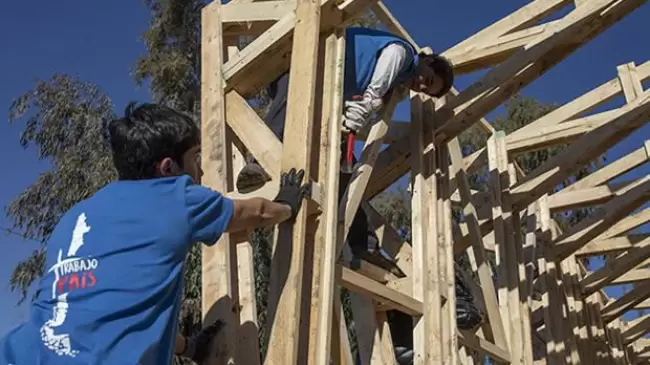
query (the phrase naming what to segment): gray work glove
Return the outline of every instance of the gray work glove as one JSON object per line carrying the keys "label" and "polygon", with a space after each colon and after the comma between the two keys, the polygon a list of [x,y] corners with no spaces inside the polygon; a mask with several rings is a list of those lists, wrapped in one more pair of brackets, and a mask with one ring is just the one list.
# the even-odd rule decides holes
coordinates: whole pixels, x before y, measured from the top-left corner
{"label": "gray work glove", "polygon": [[371,114],[378,111],[383,107],[383,102],[381,98],[374,98],[368,92],[359,100],[346,101],[344,107],[343,126],[355,133],[357,133],[364,128],[370,119]]}
{"label": "gray work glove", "polygon": [[209,352],[212,340],[224,326],[224,322],[218,320],[203,329],[196,335],[186,339],[186,346],[184,351],[179,355],[192,359],[195,363],[199,364],[203,363]]}

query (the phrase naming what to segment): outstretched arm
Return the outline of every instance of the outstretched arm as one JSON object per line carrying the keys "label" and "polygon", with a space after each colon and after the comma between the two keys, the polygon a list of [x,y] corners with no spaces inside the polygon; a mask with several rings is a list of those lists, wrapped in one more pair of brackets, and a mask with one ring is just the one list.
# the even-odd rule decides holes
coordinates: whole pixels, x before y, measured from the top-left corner
{"label": "outstretched arm", "polygon": [[292,217],[292,209],[288,204],[274,202],[263,198],[253,198],[243,200],[233,200],[233,210],[232,217],[226,229],[226,232],[235,232],[255,228],[261,228],[276,225]]}
{"label": "outstretched arm", "polygon": [[264,227],[275,225],[289,219],[293,219],[299,211],[303,198],[308,192],[308,185],[303,185],[302,182],[304,175],[304,170],[297,171],[293,168],[287,173],[281,175],[280,189],[276,198],[272,201],[262,198],[254,198],[243,200],[233,200],[233,214],[225,231],[231,232]]}
{"label": "outstretched arm", "polygon": [[234,232],[271,226],[294,218],[300,209],[304,197],[309,193],[307,184],[302,184],[304,170],[297,171],[292,169],[287,173],[282,174],[279,192],[273,201],[262,198],[256,198],[236,200],[231,200],[220,194],[202,186],[190,186],[186,191],[186,199],[188,211],[188,217],[191,229],[191,242],[202,242],[207,245],[213,245],[224,232]]}

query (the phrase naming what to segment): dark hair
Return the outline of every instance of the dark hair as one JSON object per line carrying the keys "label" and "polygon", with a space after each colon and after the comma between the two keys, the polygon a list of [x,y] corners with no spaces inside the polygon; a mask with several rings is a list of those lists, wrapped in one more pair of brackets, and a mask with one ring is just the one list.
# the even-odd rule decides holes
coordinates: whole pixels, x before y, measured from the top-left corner
{"label": "dark hair", "polygon": [[454,75],[453,68],[450,62],[445,58],[437,54],[420,54],[420,59],[425,62],[433,69],[434,73],[442,78],[443,82],[443,86],[441,89],[434,97],[441,97],[447,93],[453,85],[454,81]]}
{"label": "dark hair", "polygon": [[183,168],[183,154],[196,145],[200,143],[200,131],[191,118],[172,109],[161,105],[145,103],[135,108],[135,102],[131,102],[126,107],[124,117],[111,121],[108,127],[109,136],[113,159],[120,180],[134,180],[155,178],[156,174],[156,163],[167,157],[175,161],[179,166]]}

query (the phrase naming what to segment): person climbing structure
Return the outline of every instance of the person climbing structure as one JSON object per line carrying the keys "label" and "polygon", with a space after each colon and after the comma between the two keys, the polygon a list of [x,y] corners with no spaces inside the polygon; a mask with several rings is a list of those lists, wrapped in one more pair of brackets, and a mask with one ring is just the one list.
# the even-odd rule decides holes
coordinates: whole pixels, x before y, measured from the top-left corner
{"label": "person climbing structure", "polygon": [[[348,133],[357,133],[367,126],[373,114],[380,112],[399,85],[435,97],[442,97],[451,89],[454,79],[453,69],[449,62],[437,55],[418,54],[409,42],[393,34],[378,30],[354,27],[346,29],[346,58],[344,74],[344,95],[343,128]],[[354,257],[368,261],[400,276],[404,275],[390,257],[379,248],[378,239],[366,213],[360,208],[355,214],[347,239]],[[279,140],[283,141],[289,82],[289,72],[283,74],[269,86],[268,93],[272,100],[265,121]],[[389,322],[393,336],[396,354],[400,365],[412,362],[412,317],[398,311],[389,311]],[[480,314],[474,306],[471,291],[460,281],[456,286],[458,326],[465,329],[474,328],[481,320]],[[238,190],[244,193],[254,191],[262,187],[270,178],[252,156],[247,156],[248,162],[238,175],[236,185]],[[342,169],[340,176],[339,201],[343,196],[352,176],[350,172]],[[342,159],[345,155],[345,143],[341,143]]]}
{"label": "person climbing structure", "polygon": [[[434,97],[441,97],[449,91],[453,84],[454,78],[453,69],[450,63],[438,55],[418,54],[414,46],[407,41],[389,32],[361,27],[346,28],[346,56],[344,75],[344,94],[345,108],[343,118],[343,127],[351,133],[357,133],[367,125],[372,114],[378,112],[388,100],[397,86],[401,85],[413,90],[425,93]],[[354,257],[362,258],[396,274],[402,274],[390,258],[378,249],[378,240],[365,212],[360,208],[355,214],[347,239]],[[283,140],[286,115],[289,76],[288,72],[282,75],[269,86],[268,91],[272,99],[269,110],[264,120],[279,140]],[[252,192],[262,187],[270,178],[252,156],[247,156],[248,162],[238,174],[236,184],[238,190],[243,193]],[[348,170],[340,173],[339,201],[342,197],[352,176]],[[346,147],[342,142],[341,149]]]}
{"label": "person climbing structure", "polygon": [[[359,27],[346,28],[346,52],[344,74],[344,104],[343,127],[353,133],[357,133],[367,125],[372,114],[378,112],[388,100],[397,86],[404,86],[409,89],[435,97],[443,97],[453,86],[454,79],[453,68],[447,60],[436,54],[417,53],[413,45],[398,36],[384,31]],[[272,99],[269,111],[264,121],[282,142],[285,124],[289,77],[289,73],[285,72],[268,87],[269,95]],[[239,172],[236,185],[238,190],[243,193],[254,191],[263,186],[270,178],[256,161],[252,160]]]}

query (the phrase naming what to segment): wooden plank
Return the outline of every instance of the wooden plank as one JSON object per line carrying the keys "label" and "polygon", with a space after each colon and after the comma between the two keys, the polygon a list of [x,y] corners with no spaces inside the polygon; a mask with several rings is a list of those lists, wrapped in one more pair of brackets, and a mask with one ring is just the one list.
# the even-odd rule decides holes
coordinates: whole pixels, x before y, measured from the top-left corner
{"label": "wooden plank", "polygon": [[282,144],[279,140],[240,94],[235,91],[231,91],[226,96],[226,105],[229,125],[233,131],[260,164],[271,177],[276,179],[280,176],[282,152]]}
{"label": "wooden plank", "polygon": [[538,260],[538,265],[540,272],[540,280],[542,295],[543,318],[545,326],[546,350],[546,356],[552,361],[550,363],[565,364],[565,357],[564,353],[565,347],[563,332],[563,327],[561,311],[558,311],[560,298],[558,297],[557,276],[555,263],[550,254],[550,247],[549,242],[551,242],[554,234],[551,228],[551,218],[547,203],[547,197],[546,195],[538,200],[538,210],[540,227],[545,236],[540,248],[542,250],[542,254]]}
{"label": "wooden plank", "polygon": [[630,62],[622,65],[617,66],[618,76],[622,88],[627,102],[630,102],[641,96],[643,92],[643,87],[638,73],[634,62]]}
{"label": "wooden plank", "polygon": [[[303,278],[306,250],[306,240],[308,229],[308,219],[305,209],[301,209],[294,223],[288,222],[278,226],[276,243],[273,255],[270,287],[269,292],[269,314],[270,334],[265,364],[299,364],[299,355],[300,333],[308,323],[301,323],[300,318],[303,306],[304,285]],[[288,171],[292,168],[304,169],[306,181],[311,178],[311,158],[316,90],[316,70],[317,66],[320,26],[320,4],[314,0],[298,0],[296,10],[296,22],[291,61],[290,80],[287,101],[287,111],[282,160],[282,171]]]}
{"label": "wooden plank", "polygon": [[629,234],[631,235],[618,236],[602,239],[596,239],[589,242],[582,248],[576,252],[576,256],[580,257],[601,255],[606,254],[614,254],[622,252],[633,247],[637,243],[642,241],[648,237],[650,237],[650,234]]}
{"label": "wooden plank", "polygon": [[[501,63],[476,82],[462,92],[458,96],[445,111],[450,111],[459,106],[462,110],[436,130],[435,134],[436,142],[443,142],[448,141],[461,133],[477,120],[476,116],[486,114],[477,112],[484,109],[491,99],[495,99],[500,96],[498,91],[503,91],[504,86],[511,84],[518,72],[525,69],[530,63],[534,62],[561,45],[565,45],[570,39],[575,38],[580,31],[584,31],[588,23],[600,18],[601,14],[612,9],[614,0],[598,0],[589,3],[589,6],[580,7],[569,13],[540,36],[536,37],[514,56]],[[465,104],[472,107],[462,108]]]}
{"label": "wooden plank", "polygon": [[624,314],[624,313],[650,296],[650,280],[642,282],[632,290],[626,293],[618,299],[606,305],[602,310],[602,315],[604,323],[610,323],[617,318]]}
{"label": "wooden plank", "polygon": [[542,126],[536,130],[531,130],[526,133],[513,133],[508,143],[508,150],[512,155],[517,155],[559,145],[569,144],[578,139],[583,135],[597,128],[618,116],[621,112],[619,108],[606,111],[600,113],[566,121],[560,124],[554,124],[546,126]]}
{"label": "wooden plank", "polygon": [[[238,57],[231,59],[224,65],[223,74],[227,82],[226,91],[234,88],[245,97],[252,96],[262,87],[268,84],[289,68],[290,55],[292,51],[291,41],[297,18],[295,13],[290,12],[279,20],[264,33],[259,36],[240,53]],[[323,17],[319,21],[318,31],[324,32],[353,19],[358,13],[366,8],[376,0],[347,0],[337,6],[335,0],[321,0],[320,7]]]}
{"label": "wooden plank", "polygon": [[[438,244],[439,266],[441,295],[446,299],[442,307],[443,330],[442,335],[442,345],[443,363],[458,364],[458,343],[457,338],[458,334],[456,310],[456,303],[453,230],[452,223],[451,182],[449,171],[449,153],[445,145],[437,150],[436,158],[437,174],[438,217],[443,218],[438,220],[439,225]],[[429,110],[433,113],[433,105],[429,105]]]}
{"label": "wooden plank", "polygon": [[646,192],[650,187],[650,179],[638,185],[628,192],[612,200],[604,206],[592,216],[580,222],[569,231],[562,235],[555,244],[555,253],[557,259],[563,259],[572,253],[583,247],[588,241],[598,238],[602,239],[608,237],[602,234],[612,230],[611,225],[636,210],[641,205],[645,203],[644,197]]}
{"label": "wooden plank", "polygon": [[481,288],[485,302],[489,321],[494,335],[496,345],[503,348],[509,348],[505,333],[504,325],[498,307],[498,303],[490,270],[487,262],[487,258],[481,236],[475,209],[470,203],[471,196],[470,196],[468,180],[462,165],[462,155],[458,139],[453,139],[449,144],[449,148],[452,164],[450,171],[451,176],[454,176],[458,188],[464,205],[463,210],[470,232],[470,238],[472,242],[472,246],[477,264]]}
{"label": "wooden plank", "polygon": [[245,3],[227,3],[222,6],[222,23],[236,23],[262,21],[276,21],[280,19],[289,12],[293,12],[296,8],[296,1],[282,1],[265,1]]}
{"label": "wooden plank", "polygon": [[[650,277],[650,268],[638,268],[627,272],[621,276],[617,278],[611,282],[612,285],[629,284],[635,283],[641,281],[643,281]],[[639,267],[650,265],[650,260],[645,260]]]}
{"label": "wooden plank", "polygon": [[512,190],[514,206],[519,207],[525,206],[538,197],[545,191],[549,191],[555,186],[578,168],[597,156],[603,153],[609,148],[633,132],[637,128],[643,124],[650,115],[650,93],[646,92],[643,96],[635,101],[624,106],[625,113],[619,117],[585,135],[578,141],[550,159],[530,174]]}
{"label": "wooden plank", "polygon": [[379,119],[372,125],[358,162],[354,169],[353,174],[354,178],[351,181],[341,199],[339,216],[343,218],[338,221],[342,226],[343,234],[339,236],[339,240],[336,251],[340,251],[347,236],[355,215],[360,206],[371,176],[375,167],[377,157],[381,148],[383,139],[388,130],[392,115],[396,105],[399,99],[397,95],[398,93],[394,93],[390,100],[384,108]]}
{"label": "wooden plank", "polygon": [[639,227],[645,224],[650,221],[650,207],[643,210],[625,217],[610,227],[603,233],[595,239],[609,239]]}
{"label": "wooden plank", "polygon": [[650,257],[650,238],[640,242],[632,248],[612,260],[608,260],[603,267],[592,273],[587,275],[580,283],[583,288],[583,294],[588,295],[602,288]]}
{"label": "wooden plank", "polygon": [[413,316],[421,316],[423,311],[423,302],[389,288],[350,269],[339,265],[337,268],[337,278],[341,285],[349,290],[362,294],[375,300],[383,303],[391,308]]}
{"label": "wooden plank", "polygon": [[[228,191],[228,173],[227,169],[229,156],[227,152],[229,145],[226,135],[226,127],[224,98],[222,84],[221,66],[223,62],[222,28],[221,24],[220,5],[216,3],[203,9],[201,15],[202,70],[201,95],[201,110],[202,168],[204,172],[202,184],[217,191],[224,192]],[[211,323],[218,318],[225,322],[226,327],[210,350],[213,363],[226,363],[234,360],[236,332],[238,322],[237,313],[233,313],[238,294],[236,271],[236,250],[228,234],[223,234],[217,243],[210,247],[203,246],[202,253],[202,309],[203,323]]]}
{"label": "wooden plank", "polygon": [[[352,357],[352,353],[347,331],[347,325],[340,300],[334,300],[334,318],[332,322],[332,338],[333,342],[331,347],[332,351],[332,365],[354,365]],[[335,287],[335,297],[340,299],[340,291],[338,287]],[[333,341],[337,339],[340,341]]]}
{"label": "wooden plank", "polygon": [[413,340],[414,364],[421,365],[431,365],[442,364],[442,320],[441,285],[439,277],[439,261],[437,245],[432,246],[430,242],[437,242],[439,234],[439,227],[438,220],[442,218],[437,215],[437,186],[435,172],[435,161],[431,154],[424,155],[423,150],[432,142],[430,138],[425,140],[426,129],[429,125],[425,121],[430,111],[429,107],[424,105],[423,97],[419,94],[411,92],[412,160],[412,207],[411,211],[413,259],[412,280],[412,288],[413,298],[422,301],[424,305],[423,317],[414,320]]}
{"label": "wooden plank", "polygon": [[487,41],[467,50],[455,53],[448,52],[444,55],[454,64],[454,70],[456,74],[460,75],[472,72],[496,65],[505,60],[546,32],[550,31],[561,20],[554,20],[540,25],[534,26],[501,36],[495,40]]}
{"label": "wooden plank", "polygon": [[622,335],[625,346],[633,342],[650,332],[650,315],[644,315],[628,323],[624,330]]}
{"label": "wooden plank", "polygon": [[[553,212],[559,212],[583,208],[593,205],[600,205],[605,203],[617,196],[621,195],[630,189],[631,186],[634,186],[635,181],[627,181],[615,184],[611,184],[589,188],[579,190],[567,191],[562,190],[558,193],[554,194],[549,197],[549,208]],[[650,192],[647,196],[650,197]]]}
{"label": "wooden plank", "polygon": [[[498,135],[492,135],[487,142],[488,153],[489,183],[489,188],[491,193],[492,213],[492,218],[494,222],[495,248],[495,252],[498,276],[498,286],[499,307],[503,321],[509,326],[513,325],[513,320],[509,317],[515,313],[510,311],[509,294],[510,290],[508,276],[508,271],[510,267],[508,263],[509,258],[507,253],[508,247],[512,247],[513,241],[508,239],[510,232],[506,233],[505,218],[505,214],[502,207],[502,170],[503,166],[500,162],[496,139]],[[512,359],[518,363],[518,356],[514,354],[511,336],[515,335],[510,326],[505,333],[511,350]],[[500,132],[499,137],[504,133]]]}
{"label": "wooden plank", "polygon": [[237,332],[238,336],[236,350],[237,361],[247,364],[256,365],[260,364],[260,351],[258,337],[257,309],[253,254],[253,249],[249,241],[237,244],[237,263],[238,275],[240,319],[239,328]]}
{"label": "wooden plank", "polygon": [[385,311],[377,311],[375,314],[377,322],[379,329],[380,341],[379,345],[383,363],[387,365],[391,365],[397,363],[395,352],[388,321],[387,314]]}
{"label": "wooden plank", "polygon": [[325,42],[323,69],[325,69],[323,77],[323,99],[320,120],[318,181],[325,186],[322,204],[322,211],[316,233],[313,261],[314,266],[311,305],[310,324],[309,361],[315,365],[329,365],[330,356],[331,334],[334,307],[333,303],[340,301],[340,296],[335,296],[335,265],[338,255],[336,251],[337,237],[339,172],[340,168],[340,134],[342,99],[345,39],[339,31],[328,36]]}
{"label": "wooden plank", "polygon": [[420,48],[415,41],[401,24],[397,20],[391,13],[385,4],[381,1],[377,1],[376,3],[371,5],[371,9],[375,15],[381,22],[385,24],[390,32],[399,36],[403,38],[416,48],[417,51],[420,51]]}
{"label": "wooden plank", "polygon": [[478,352],[483,355],[490,356],[497,360],[507,364],[511,363],[509,350],[500,347],[480,337],[465,331],[460,331],[458,335],[458,340],[459,344],[466,346]]}
{"label": "wooden plank", "polygon": [[[542,135],[549,135],[549,133],[561,133],[568,130],[561,125],[610,101],[622,93],[622,88],[619,79],[615,78],[578,97],[572,101],[552,111],[533,122],[513,132],[506,137],[509,145],[515,141],[526,138],[520,136],[535,136],[537,131],[543,129],[545,133],[539,133]],[[469,172],[475,171],[479,168],[487,163],[487,156],[486,149],[482,148],[465,158],[465,165]],[[650,79],[650,60],[637,68],[638,73],[640,80],[645,80]],[[593,173],[579,182],[577,189],[592,186],[600,185],[602,182],[589,185],[581,182],[586,179],[592,179]],[[582,131],[586,129],[581,122],[577,126]],[[583,122],[589,119],[577,119]],[[643,157],[644,161],[648,157]]]}
{"label": "wooden plank", "polygon": [[[567,309],[571,328],[569,334],[572,345],[572,363],[578,364],[582,361],[586,363],[590,362],[592,356],[589,341],[589,337],[584,316],[585,308],[580,294],[579,279],[575,267],[576,257],[572,256],[561,263],[564,290],[567,300]],[[579,358],[575,358],[576,354]]]}
{"label": "wooden plank", "polygon": [[618,177],[647,162],[650,161],[650,154],[643,146],[633,152],[610,163],[604,167],[594,172],[564,189],[562,191],[573,191],[585,189],[598,186]]}
{"label": "wooden plank", "polygon": [[512,13],[462,41],[449,50],[450,53],[460,50],[469,50],[473,49],[478,45],[497,39],[506,34],[517,29],[525,28],[527,26],[533,24],[549,15],[566,6],[572,1],[568,0],[542,0],[528,3]]}

